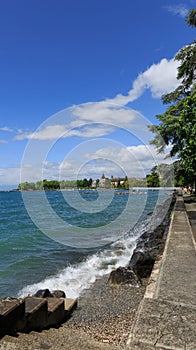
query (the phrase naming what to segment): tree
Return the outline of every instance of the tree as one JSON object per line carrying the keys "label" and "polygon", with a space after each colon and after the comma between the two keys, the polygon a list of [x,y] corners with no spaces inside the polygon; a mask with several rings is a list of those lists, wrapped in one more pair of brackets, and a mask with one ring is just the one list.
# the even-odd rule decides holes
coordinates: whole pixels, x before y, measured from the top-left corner
{"label": "tree", "polygon": [[23,182],[25,183],[20,183],[18,186],[18,190],[21,191],[31,191],[35,190],[35,184],[32,182]]}
{"label": "tree", "polygon": [[60,188],[62,189],[71,188],[75,188],[77,187],[76,180],[66,180],[68,181],[63,180],[61,181],[60,182]]}
{"label": "tree", "polygon": [[146,178],[147,183],[147,187],[159,187],[160,185],[159,175],[157,171],[156,172],[155,168],[152,168],[151,173],[152,174],[147,175]]}
{"label": "tree", "polygon": [[128,176],[125,177],[124,188],[127,190],[129,190],[129,181],[127,177]]}
{"label": "tree", "polygon": [[[186,175],[187,174],[189,179],[195,178],[196,174],[196,82],[196,43],[195,41],[191,44],[186,46],[179,51],[175,58],[179,63],[177,78],[180,82],[180,84],[177,89],[170,93],[162,96],[162,100],[164,104],[170,104],[164,113],[156,116],[161,123],[158,125],[149,126],[150,130],[155,133],[155,137],[151,142],[157,148],[158,152],[163,152],[167,144],[171,146],[170,156],[176,156],[182,165]],[[189,12],[186,20],[188,25],[195,27],[196,25],[196,10],[194,9]]]}
{"label": "tree", "polygon": [[77,180],[76,183],[77,188],[90,188],[92,187],[92,183],[93,181],[91,177],[89,180],[86,178],[82,179],[84,180]]}
{"label": "tree", "polygon": [[159,178],[160,186],[165,187],[173,187],[174,185],[174,165],[172,164],[166,164],[162,163],[162,164],[155,166],[152,168],[151,172],[153,171],[159,174]]}
{"label": "tree", "polygon": [[35,189],[38,190],[43,190],[43,181],[37,181],[35,185]]}
{"label": "tree", "polygon": [[88,181],[88,186],[89,188],[92,187],[92,186],[93,181],[91,177]]}
{"label": "tree", "polygon": [[190,10],[188,15],[186,19],[187,24],[193,27],[196,27],[196,9],[191,9],[193,10]]}
{"label": "tree", "polygon": [[184,167],[184,163],[183,165],[182,161],[176,161],[173,163],[175,174],[174,185],[177,187],[181,187],[186,186],[187,188],[189,184],[193,186],[193,180],[188,173],[187,173],[185,168]]}
{"label": "tree", "polygon": [[43,182],[43,189],[46,190],[56,190],[60,189],[60,185],[59,181],[55,180],[47,181],[49,180],[44,179]]}

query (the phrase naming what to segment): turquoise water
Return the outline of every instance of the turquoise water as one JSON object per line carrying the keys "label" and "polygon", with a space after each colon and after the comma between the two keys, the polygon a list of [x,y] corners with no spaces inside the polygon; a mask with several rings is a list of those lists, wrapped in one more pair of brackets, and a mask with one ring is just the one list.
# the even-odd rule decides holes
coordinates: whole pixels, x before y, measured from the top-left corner
{"label": "turquoise water", "polygon": [[[64,289],[68,297],[76,297],[98,277],[110,271],[112,267],[116,267],[128,262],[135,246],[137,237],[146,229],[149,219],[149,213],[153,212],[156,206],[164,201],[170,193],[165,191],[144,191],[122,193],[106,191],[102,194],[96,191],[81,191],[79,195],[81,199],[80,203],[77,191],[47,192],[45,198],[51,209],[51,214],[46,211],[42,201],[43,192],[37,192],[25,193],[25,199],[20,192],[0,192],[0,297],[14,296],[22,296],[33,293],[39,288]],[[30,208],[27,203],[32,203]],[[58,217],[59,221],[54,219]]]}

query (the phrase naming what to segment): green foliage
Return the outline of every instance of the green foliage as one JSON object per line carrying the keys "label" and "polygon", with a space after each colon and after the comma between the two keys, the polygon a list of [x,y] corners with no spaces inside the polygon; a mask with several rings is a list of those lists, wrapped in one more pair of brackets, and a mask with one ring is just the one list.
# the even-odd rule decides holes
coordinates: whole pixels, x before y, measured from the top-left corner
{"label": "green foliage", "polygon": [[189,174],[186,170],[182,161],[177,161],[173,163],[174,167],[175,175],[175,180],[174,184],[176,187],[180,187],[184,186],[188,187],[190,185],[194,186],[193,185],[193,179],[192,175]]}
{"label": "green foliage", "polygon": [[173,163],[171,164],[163,164],[165,163],[158,165],[152,168],[151,173],[157,173],[159,176],[159,185],[162,187],[173,187],[174,185],[174,167]]}
{"label": "green foliage", "polygon": [[92,181],[91,177],[88,181],[85,177],[83,180],[77,180],[76,185],[77,183],[77,188],[91,188],[92,186]]}
{"label": "green foliage", "polygon": [[43,190],[43,181],[39,181],[35,183],[35,190]]}
{"label": "green foliage", "polygon": [[187,24],[193,27],[196,27],[196,9],[191,9],[193,10],[190,10],[188,15],[186,19]]}
{"label": "green foliage", "polygon": [[29,182],[23,182],[25,183],[20,183],[18,186],[18,190],[23,191],[31,191],[35,190],[35,183]]}
{"label": "green foliage", "polygon": [[[54,180],[50,180],[44,179],[43,181],[39,181],[35,183],[31,182],[27,182],[21,183],[18,186],[18,190],[23,191],[46,190],[45,191],[57,190],[61,189],[78,188],[88,188],[92,187],[92,181],[91,177],[88,181],[86,178],[82,180],[70,180],[66,181],[64,180],[60,181]],[[96,180],[96,184],[98,187],[99,181],[100,180]]]}
{"label": "green foliage", "polygon": [[98,178],[96,181],[96,189],[99,185],[100,180]]}
{"label": "green foliage", "polygon": [[78,187],[77,186],[76,180],[66,180],[68,181],[62,180],[60,183],[60,188],[63,189],[68,189],[66,188],[70,189]]}
{"label": "green foliage", "polygon": [[138,187],[146,187],[146,179],[138,179],[133,177],[128,179],[129,184],[129,188]]}
{"label": "green foliage", "polygon": [[[60,181],[54,180],[48,181],[50,180],[44,179],[43,181],[39,181],[35,183],[31,182],[27,182],[21,183],[18,186],[18,190],[23,191],[47,190],[46,191],[52,190],[82,188],[80,189],[96,188],[100,186],[100,179],[93,181],[91,177],[89,180],[85,178],[84,179],[78,180],[64,180]],[[132,187],[146,187],[146,179],[142,179],[130,178],[125,177],[125,179],[124,183],[120,184],[119,184],[118,188],[127,189],[127,190]],[[105,180],[104,187],[102,184],[101,186],[107,189],[111,189],[112,188],[111,183],[111,179],[107,178]]]}
{"label": "green foliage", "polygon": [[44,190],[56,190],[60,188],[60,182],[55,180],[49,181],[45,179],[43,181],[39,181],[35,183],[31,182],[27,182],[21,183],[18,185],[18,190],[23,191],[27,191]]}
{"label": "green foliage", "polygon": [[47,181],[49,180],[43,180],[43,189],[46,190],[55,190],[60,189],[60,185],[59,181],[55,180]]}
{"label": "green foliage", "polygon": [[[166,95],[162,96],[163,103],[170,104],[164,113],[156,116],[160,123],[157,125],[149,126],[150,130],[156,135],[150,143],[154,144],[159,152],[163,152],[167,144],[171,147],[170,156],[177,156],[186,177],[193,180],[196,175],[196,83],[196,43],[195,41],[191,44],[186,46],[179,51],[175,58],[179,63],[177,78],[180,82],[180,86],[172,92]],[[195,28],[196,24],[196,10],[194,9],[189,12],[189,16],[187,18],[187,23]],[[183,177],[178,172],[178,178],[177,182],[182,181]]]}
{"label": "green foliage", "polygon": [[196,84],[192,94],[185,100],[183,108],[180,114],[180,121],[179,119],[180,126],[178,130],[177,129],[178,136],[181,140],[181,147],[179,150],[180,159],[182,159],[187,172],[193,175],[196,173]]}
{"label": "green foliage", "polygon": [[147,187],[159,187],[160,185],[159,175],[158,172],[155,171],[155,169],[152,169],[151,174],[147,175],[146,177]]}
{"label": "green foliage", "polygon": [[166,144],[171,146],[170,154],[173,158],[173,156],[177,156],[183,165],[183,169],[186,169],[186,173],[193,177],[196,172],[196,86],[195,86],[190,96],[186,97],[180,104],[181,108],[179,108],[179,102],[174,106],[169,107],[164,114],[157,116],[161,123],[157,126],[151,127],[151,130],[156,133],[155,137],[151,142],[155,145],[159,152],[164,150]]}
{"label": "green foliage", "polygon": [[102,181],[100,185],[102,188],[108,189],[111,189],[112,187],[111,180],[109,178],[105,178],[103,183]]}
{"label": "green foliage", "polygon": [[124,188],[127,190],[129,190],[129,181],[127,177],[124,183]]}

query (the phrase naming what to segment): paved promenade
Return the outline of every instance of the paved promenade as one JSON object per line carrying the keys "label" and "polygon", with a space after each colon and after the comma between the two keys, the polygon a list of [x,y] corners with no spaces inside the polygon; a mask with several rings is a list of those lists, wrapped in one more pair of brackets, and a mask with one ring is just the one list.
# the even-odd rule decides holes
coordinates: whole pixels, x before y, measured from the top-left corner
{"label": "paved promenade", "polygon": [[[127,349],[136,350],[196,350],[196,249],[194,237],[190,222],[194,223],[196,212],[196,203],[187,202],[187,211],[186,213],[183,197],[178,197],[176,202],[163,256],[161,260],[155,265],[150,284],[146,291],[145,297],[140,305],[135,322],[128,341]],[[189,219],[187,213],[193,216]]]}

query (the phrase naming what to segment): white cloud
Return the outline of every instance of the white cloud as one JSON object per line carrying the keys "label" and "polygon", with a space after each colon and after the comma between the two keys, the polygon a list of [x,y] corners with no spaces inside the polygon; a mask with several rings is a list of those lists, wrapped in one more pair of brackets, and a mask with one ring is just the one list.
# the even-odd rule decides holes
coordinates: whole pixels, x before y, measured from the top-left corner
{"label": "white cloud", "polygon": [[138,129],[140,129],[142,124],[149,124],[141,114],[140,112],[127,107],[127,105],[137,99],[148,89],[150,90],[153,98],[160,98],[163,94],[168,93],[175,89],[180,84],[176,78],[177,74],[177,62],[173,60],[162,59],[159,63],[151,65],[147,70],[142,73],[140,73],[134,82],[132,88],[128,91],[127,95],[118,94],[114,98],[108,99],[98,102],[91,102],[72,107],[58,113],[50,118],[37,129],[34,133],[30,132],[21,133],[20,131],[14,140],[32,139],[44,141],[45,140],[57,140],[62,137],[64,138],[72,136],[77,136],[86,138],[91,137],[97,137],[107,135],[112,132],[115,128],[122,127],[132,130],[132,127],[137,125]]}
{"label": "white cloud", "polygon": [[91,123],[85,125],[85,120],[84,122],[84,126],[79,129],[72,129],[65,134],[65,137],[72,136],[76,136],[86,138],[100,137],[110,133],[116,128],[112,125],[103,124]]}
{"label": "white cloud", "polygon": [[160,61],[160,62],[156,64],[152,64],[147,70],[142,73],[140,73],[133,83],[132,90],[131,88],[127,95],[123,95],[119,94],[114,98],[106,101],[108,101],[124,106],[133,101],[137,99],[143,94],[145,90],[150,89],[153,98],[160,98],[163,94],[168,93],[175,89],[179,84],[179,82],[176,77],[177,75],[177,70],[178,64],[173,58],[169,60],[165,58]]}
{"label": "white cloud", "polygon": [[2,131],[13,132],[13,129],[10,128],[6,126],[2,127],[0,127],[1,132]]}
{"label": "white cloud", "polygon": [[75,159],[65,159],[62,163],[58,162],[54,162],[46,161],[40,163],[30,164],[21,164],[21,167],[18,168],[19,174],[20,172],[20,177],[17,183],[22,182],[28,181],[29,182],[36,182],[44,179],[53,180],[62,180],[66,179],[67,180],[76,179],[77,177],[78,169],[81,165],[80,161],[76,161]]}
{"label": "white cloud", "polygon": [[[24,153],[24,161],[25,163],[22,167],[22,178],[20,178],[20,167],[16,168],[0,169],[0,174],[5,184],[16,183],[27,181],[31,181],[35,182],[44,178],[51,179],[73,179],[85,177],[99,178],[103,172],[110,176],[126,175],[129,177],[145,177],[146,175],[154,165],[165,162],[163,155],[157,155],[153,146],[147,146],[151,135],[149,130],[147,130],[146,125],[151,123],[139,111],[131,109],[128,105],[133,101],[139,98],[147,89],[150,90],[153,98],[160,98],[162,94],[170,92],[176,88],[179,83],[176,78],[177,72],[177,63],[173,60],[162,59],[159,63],[151,65],[147,70],[139,74],[133,83],[132,88],[128,91],[127,95],[118,94],[114,98],[108,99],[98,102],[91,102],[71,107],[60,112],[48,119],[34,132],[18,130],[15,140],[20,140],[29,139],[29,143]],[[84,147],[80,144],[67,155],[62,163],[45,161],[48,157],[48,153],[54,144],[56,139],[78,136],[86,139],[93,138],[97,141],[92,145],[84,142]],[[123,128],[139,140],[141,144],[137,146],[130,146],[126,147],[113,140],[110,140],[111,144],[106,145],[109,140],[107,136],[117,128]],[[8,127],[3,127],[4,131],[8,131]],[[103,137],[108,141],[105,144]],[[41,143],[43,140],[48,142]]]}
{"label": "white cloud", "polygon": [[186,8],[184,4],[177,4],[179,5],[174,5],[166,6],[165,8],[170,12],[174,14],[184,18],[186,17],[188,13],[188,9]]}
{"label": "white cloud", "polygon": [[0,143],[3,144],[7,144],[8,142],[6,140],[0,139]]}
{"label": "white cloud", "polygon": [[48,140],[52,141],[53,140],[57,140],[61,138],[65,138],[73,136],[84,137],[97,137],[102,136],[109,133],[110,132],[114,129],[114,127],[110,125],[96,125],[96,127],[95,128],[95,123],[93,123],[86,125],[85,121],[82,122],[84,123],[80,123],[81,127],[82,128],[73,128],[70,124],[70,129],[65,125],[50,125],[33,133],[29,133],[19,134],[13,139],[18,140],[23,140],[27,138],[33,140],[37,140],[44,141]]}
{"label": "white cloud", "polygon": [[[18,140],[31,139],[43,141],[48,140],[57,140],[61,138],[66,138],[71,136],[75,136],[87,138],[92,137],[98,137],[106,135],[110,133],[118,126],[119,126],[119,120],[121,127],[130,127],[131,122],[132,122],[142,115],[139,112],[132,110],[127,109],[112,103],[103,101],[105,102],[88,103],[73,107],[69,110],[72,120],[65,124],[54,124],[55,120],[58,123],[58,116],[51,119],[52,125],[42,125],[37,131],[30,133],[20,133],[13,139]],[[65,112],[64,123],[66,122],[66,110]]]}
{"label": "white cloud", "polygon": [[3,186],[12,184],[14,185],[19,183],[20,181],[20,168],[18,167],[12,167],[8,168],[0,168],[0,186]]}
{"label": "white cloud", "polygon": [[132,110],[130,110],[123,108],[126,105],[118,104],[116,103],[115,98],[113,99],[100,102],[94,103],[93,102],[80,105],[73,108],[73,115],[80,118],[82,121],[99,123],[103,123],[115,125],[118,121],[120,118],[122,125],[126,126],[131,124],[129,123],[134,120],[137,116],[139,112]]}
{"label": "white cloud", "polygon": [[134,85],[135,89],[139,90],[139,88],[137,87],[143,88],[150,89],[151,93],[154,98],[161,98],[162,95],[170,92],[177,88],[179,84],[178,80],[176,79],[178,63],[174,60],[172,59],[168,61],[167,59],[162,59],[160,63],[158,64],[154,64],[147,70],[142,74],[140,74],[136,81],[135,80]]}
{"label": "white cloud", "polygon": [[63,125],[48,125],[50,126],[46,126],[43,130],[38,130],[37,132],[33,133],[19,133],[15,138],[15,140],[22,140],[26,138],[31,139],[47,140],[51,140],[60,138],[66,131],[66,127]]}
{"label": "white cloud", "polygon": [[[108,175],[121,176],[121,174],[125,174],[129,177],[145,177],[150,171],[153,166],[158,165],[164,163],[171,163],[171,158],[165,159],[165,154],[157,154],[154,146],[150,145],[143,145],[123,147],[119,145],[120,146],[102,148],[91,154],[91,153],[86,154],[86,158],[90,159],[92,161],[97,159],[99,163],[102,167],[102,171]],[[105,169],[103,169],[103,164],[105,164]],[[89,162],[89,171],[91,166]]]}
{"label": "white cloud", "polygon": [[12,184],[18,184],[25,181],[32,182],[40,181],[45,178],[49,180],[53,179],[58,180],[68,180],[82,178],[86,177],[95,179],[100,178],[103,172],[107,177],[114,176],[143,177],[145,177],[150,171],[153,166],[164,163],[171,163],[171,159],[164,159],[165,155],[161,154],[157,155],[154,146],[150,145],[143,145],[123,147],[121,144],[111,147],[100,148],[95,151],[89,151],[84,154],[83,158],[77,157],[77,151],[75,155],[65,158],[64,162],[52,162],[46,161],[41,163],[33,164],[28,163],[9,168],[0,168],[0,182],[1,186]]}

